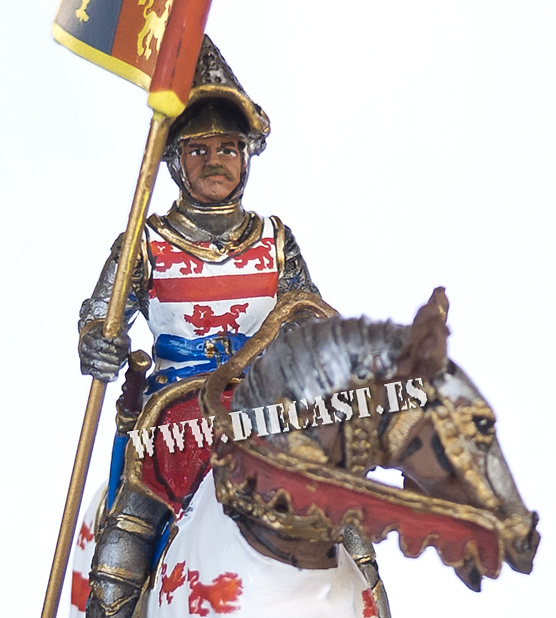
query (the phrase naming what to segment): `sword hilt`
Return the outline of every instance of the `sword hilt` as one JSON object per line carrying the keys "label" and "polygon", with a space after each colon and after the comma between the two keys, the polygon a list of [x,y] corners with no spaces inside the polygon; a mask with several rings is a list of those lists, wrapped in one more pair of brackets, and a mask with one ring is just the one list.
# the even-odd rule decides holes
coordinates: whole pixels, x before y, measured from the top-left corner
{"label": "sword hilt", "polygon": [[125,375],[125,380],[122,386],[122,394],[116,402],[117,411],[116,420],[118,435],[127,435],[127,432],[133,430],[138,417],[142,410],[143,406],[143,397],[146,381],[146,374],[152,365],[152,361],[149,355],[142,350],[138,350],[131,353],[128,358],[128,369]]}

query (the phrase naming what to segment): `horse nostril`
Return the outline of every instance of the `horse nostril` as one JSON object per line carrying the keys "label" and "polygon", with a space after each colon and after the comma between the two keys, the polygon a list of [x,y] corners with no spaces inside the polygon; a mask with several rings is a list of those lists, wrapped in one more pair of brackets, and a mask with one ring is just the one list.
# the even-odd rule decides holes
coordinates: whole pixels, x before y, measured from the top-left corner
{"label": "horse nostril", "polygon": [[535,553],[540,540],[540,536],[536,529],[536,526],[539,520],[539,516],[536,512],[532,512],[529,514],[530,518],[530,525],[527,533],[523,532],[520,536],[513,541],[513,547],[518,554],[526,554]]}
{"label": "horse nostril", "polygon": [[540,539],[540,534],[536,531],[536,526],[539,520],[539,515],[535,512],[531,512],[531,526],[529,532],[527,536],[523,541],[523,551],[536,552]]}

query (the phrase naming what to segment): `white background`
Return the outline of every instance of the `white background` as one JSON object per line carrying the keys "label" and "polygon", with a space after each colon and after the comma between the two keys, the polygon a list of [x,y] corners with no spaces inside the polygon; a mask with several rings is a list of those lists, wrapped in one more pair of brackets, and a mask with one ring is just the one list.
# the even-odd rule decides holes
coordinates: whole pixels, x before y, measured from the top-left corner
{"label": "white background", "polygon": [[[547,0],[418,1],[330,0],[214,0],[208,31],[251,96],[265,108],[273,124],[267,150],[253,165],[244,204],[262,214],[277,214],[293,229],[314,278],[326,300],[345,314],[408,322],[437,285],[445,285],[450,301],[450,356],[472,376],[497,412],[500,441],[527,505],[539,511],[542,539],[532,576],[519,575],[504,567],[498,581],[485,580],[482,594],[471,593],[430,549],[417,561],[402,557],[395,534],[378,547],[381,572],[388,590],[394,617],[556,617],[553,603],[556,544],[554,520],[554,352],[555,348],[554,223],[556,153],[556,4]],[[3,505],[1,510],[3,617],[39,616],[89,386],[78,370],[76,320],[81,301],[91,293],[112,241],[125,226],[150,118],[145,92],[78,58],[53,42],[50,32],[57,2],[35,1],[13,4],[3,25],[0,99],[2,199],[2,367],[3,417],[1,442]],[[86,501],[106,477],[113,427],[113,403],[120,389],[113,384],[109,390],[87,488]],[[164,214],[178,193],[162,168],[151,210]],[[58,616],[68,615],[67,589]]]}

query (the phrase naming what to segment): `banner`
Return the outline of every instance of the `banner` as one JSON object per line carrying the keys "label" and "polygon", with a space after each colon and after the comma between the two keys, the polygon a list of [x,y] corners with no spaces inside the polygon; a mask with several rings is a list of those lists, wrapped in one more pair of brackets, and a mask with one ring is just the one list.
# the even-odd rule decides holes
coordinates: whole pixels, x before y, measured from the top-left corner
{"label": "banner", "polygon": [[149,104],[153,109],[171,117],[177,116],[184,109],[188,97],[209,11],[211,0],[62,0],[53,27],[53,35],[55,40],[78,55],[149,91]]}

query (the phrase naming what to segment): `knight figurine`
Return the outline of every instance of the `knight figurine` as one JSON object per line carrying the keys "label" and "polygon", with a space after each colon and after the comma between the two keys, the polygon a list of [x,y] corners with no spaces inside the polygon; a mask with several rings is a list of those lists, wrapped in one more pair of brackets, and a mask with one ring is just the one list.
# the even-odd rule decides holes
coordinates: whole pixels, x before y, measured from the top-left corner
{"label": "knight figurine", "polygon": [[[218,50],[205,35],[197,65],[189,102],[170,130],[164,157],[170,172],[181,193],[166,216],[149,216],[125,311],[121,334],[108,340],[101,334],[121,249],[121,236],[115,243],[91,298],[84,302],[79,317],[81,371],[105,382],[114,380],[130,355],[129,329],[139,311],[144,316],[153,335],[153,368],[142,393],[144,401],[177,383],[210,372],[231,358],[259,328],[284,292],[300,290],[318,294],[291,230],[276,217],[263,217],[243,209],[242,198],[249,172],[250,158],[262,152],[271,126],[265,112],[248,97]],[[186,463],[187,470],[160,501],[147,492],[137,492],[122,481],[124,452],[134,420],[119,410],[104,521],[99,529],[90,578],[91,591],[87,609],[88,618],[131,617],[167,537],[168,523],[177,509],[185,507],[208,468],[209,448]],[[372,547],[351,536],[346,544],[368,566],[374,559]],[[389,616],[385,594],[380,592],[383,608],[381,618]],[[375,567],[370,579],[379,582]]]}
{"label": "knight figurine", "polygon": [[131,293],[127,302],[122,336],[114,340],[103,341],[101,330],[119,256],[121,237],[115,244],[91,298],[83,303],[80,315],[80,354],[83,372],[106,381],[114,381],[129,352],[128,330],[138,310],[144,315],[153,334],[155,368],[150,380],[150,393],[172,382],[200,372],[209,371],[229,358],[258,328],[281,294],[292,289],[303,289],[318,294],[291,231],[277,217],[263,218],[242,208],[242,197],[248,177],[250,158],[264,150],[270,126],[265,112],[249,98],[214,45],[205,37],[198,63],[188,106],[171,128],[165,155],[170,172],[180,189],[180,196],[166,216],[152,215],[148,220],[142,254],[136,268]]}

